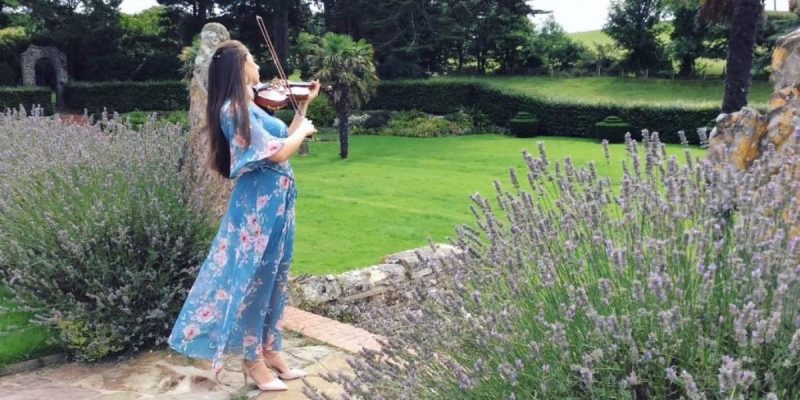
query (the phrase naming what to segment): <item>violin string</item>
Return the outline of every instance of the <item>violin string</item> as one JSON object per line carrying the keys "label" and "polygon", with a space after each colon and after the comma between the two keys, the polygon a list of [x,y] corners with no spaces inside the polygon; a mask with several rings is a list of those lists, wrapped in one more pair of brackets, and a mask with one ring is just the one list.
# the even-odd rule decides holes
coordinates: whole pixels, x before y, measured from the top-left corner
{"label": "violin string", "polygon": [[283,82],[288,93],[288,97],[295,113],[299,113],[301,117],[304,116],[299,110],[299,106],[296,99],[292,93],[285,73],[280,63],[276,50],[275,50],[264,22],[260,16],[256,16],[257,23],[262,35],[266,41],[269,52],[275,63],[279,77]]}

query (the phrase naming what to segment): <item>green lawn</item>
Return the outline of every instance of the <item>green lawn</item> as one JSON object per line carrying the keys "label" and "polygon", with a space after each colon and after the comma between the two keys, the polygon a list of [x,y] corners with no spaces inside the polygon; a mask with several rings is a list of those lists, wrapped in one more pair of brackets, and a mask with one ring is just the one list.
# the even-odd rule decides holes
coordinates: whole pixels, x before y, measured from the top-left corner
{"label": "green lawn", "polygon": [[[51,334],[47,328],[29,324],[30,314],[25,312],[13,311],[5,313],[0,313],[0,368],[9,364],[54,352],[56,349],[46,343]],[[8,306],[7,301],[8,296],[7,289],[0,287],[0,305]]]}
{"label": "green lawn", "polygon": [[[493,179],[508,182],[508,167],[523,168],[522,149],[536,151],[538,141],[544,142],[550,159],[555,160],[570,155],[577,165],[584,165],[590,160],[597,160],[598,173],[610,176],[618,183],[621,173],[619,161],[624,154],[624,145],[611,145],[613,163],[606,166],[601,145],[591,140],[554,137],[523,139],[492,135],[426,139],[373,136],[358,136],[351,138],[351,157],[344,161],[338,159],[338,142],[313,142],[309,157],[295,157],[292,162],[298,180],[297,233],[293,274],[319,274],[340,272],[379,263],[382,255],[426,245],[428,236],[439,242],[454,234],[456,225],[472,222],[469,195],[476,192],[493,197]],[[682,146],[669,146],[670,151],[683,156]],[[695,149],[696,154],[701,155],[703,150]]]}
{"label": "green lawn", "polygon": [[[699,104],[697,103],[721,104],[723,96],[723,82],[719,80],[691,80],[645,79],[606,77],[552,78],[545,76],[513,76],[511,77],[448,77],[434,78],[440,80],[481,81],[505,90],[522,92],[530,95],[569,99],[573,101],[592,102],[636,103],[659,104],[680,103]],[[772,90],[767,82],[753,82],[750,94],[750,101],[755,105],[765,105],[771,97]]]}

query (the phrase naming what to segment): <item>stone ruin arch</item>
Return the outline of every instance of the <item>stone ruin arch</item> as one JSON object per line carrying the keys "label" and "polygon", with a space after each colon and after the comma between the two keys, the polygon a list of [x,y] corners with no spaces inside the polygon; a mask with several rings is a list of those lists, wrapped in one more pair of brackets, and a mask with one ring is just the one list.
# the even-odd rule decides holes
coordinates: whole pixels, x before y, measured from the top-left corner
{"label": "stone ruin arch", "polygon": [[56,89],[56,99],[57,107],[62,106],[64,85],[68,82],[67,63],[66,55],[55,47],[44,47],[32,45],[22,53],[21,61],[22,69],[23,85],[28,86],[36,86],[36,73],[35,69],[37,62],[43,59],[49,60],[52,64],[55,73]]}

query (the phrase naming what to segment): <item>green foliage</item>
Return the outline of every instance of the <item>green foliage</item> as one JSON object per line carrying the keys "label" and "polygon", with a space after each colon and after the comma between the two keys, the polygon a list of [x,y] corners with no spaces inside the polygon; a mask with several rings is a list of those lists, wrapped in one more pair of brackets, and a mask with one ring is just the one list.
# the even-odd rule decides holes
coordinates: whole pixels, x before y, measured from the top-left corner
{"label": "green foliage", "polygon": [[99,83],[79,82],[70,82],[65,86],[64,97],[64,103],[67,108],[75,110],[87,109],[91,113],[100,114],[105,107],[110,112],[126,112],[136,110],[184,110],[188,108],[188,93],[185,84],[180,81],[124,82],[112,81]]}
{"label": "green foliage", "polygon": [[320,127],[328,127],[332,126],[336,118],[336,114],[330,99],[328,96],[321,93],[316,99],[309,104],[307,112],[307,117],[314,122],[315,126]]}
{"label": "green foliage", "polygon": [[532,137],[538,135],[539,124],[539,120],[534,117],[530,112],[520,111],[513,118],[509,120],[508,125],[510,133],[518,137]]}
{"label": "green foliage", "polygon": [[[441,115],[456,111],[461,107],[474,107],[484,111],[495,125],[503,126],[519,111],[524,110],[538,116],[542,134],[594,138],[595,124],[610,115],[616,115],[629,122],[635,131],[647,128],[661,133],[662,140],[669,143],[681,143],[677,131],[693,132],[720,113],[718,106],[707,104],[653,104],[643,103],[621,104],[573,101],[565,99],[555,99],[504,91],[473,81],[395,81],[382,83],[378,88],[377,94],[366,107],[373,109],[400,110],[420,109],[425,112]],[[700,141],[693,135],[689,135],[690,142],[695,143]]]}
{"label": "green foliage", "polygon": [[637,71],[647,69],[657,70],[662,69],[671,69],[662,44],[658,38],[664,26],[659,24],[664,4],[659,0],[613,0],[610,4],[608,19],[603,29],[621,47],[627,51],[626,66]]}
{"label": "green foliage", "polygon": [[87,361],[96,361],[102,359],[110,354],[116,354],[125,349],[125,346],[122,332],[116,332],[111,329],[111,325],[101,324],[95,324],[86,320],[85,316],[80,316],[75,319],[69,319],[63,318],[57,321],[56,326],[58,330],[61,343],[74,354],[78,354],[80,359]]}
{"label": "green foliage", "polygon": [[51,101],[52,92],[49,88],[41,87],[0,87],[0,112],[2,112],[7,108],[16,109],[21,105],[26,109],[31,109],[33,105],[40,105],[44,110],[45,114],[51,114],[53,111],[53,106]]}
{"label": "green foliage", "polygon": [[363,122],[362,127],[366,129],[380,129],[388,125],[391,118],[391,112],[386,110],[375,110],[367,112],[367,119]]}
{"label": "green foliage", "polygon": [[596,129],[596,137],[601,140],[606,140],[610,143],[624,143],[626,134],[631,132],[631,126],[618,117],[614,116],[609,116],[595,125]]}
{"label": "green foliage", "polygon": [[529,48],[527,52],[528,56],[527,64],[531,67],[541,66],[558,70],[568,69],[576,67],[580,61],[585,59],[589,56],[588,49],[579,42],[574,40],[569,37],[561,26],[555,21],[554,17],[549,16],[533,37]]}
{"label": "green foliage", "polygon": [[24,27],[18,26],[13,26],[0,29],[0,86],[12,86],[21,83],[21,74],[20,55],[30,42],[30,37],[26,32]]}
{"label": "green foliage", "polygon": [[284,108],[275,111],[274,114],[275,117],[283,121],[287,126],[290,125],[294,117],[295,112],[290,109]]}
{"label": "green foliage", "polygon": [[194,63],[201,43],[199,34],[194,37],[191,46],[183,47],[179,56],[178,57],[181,62],[181,66],[180,70],[183,81],[189,83],[193,77]]}
{"label": "green foliage", "polygon": [[357,132],[363,134],[376,134],[381,135],[426,138],[448,136],[458,136],[472,132],[474,127],[473,122],[465,113],[458,111],[443,117],[430,116],[419,110],[394,112],[387,124],[381,128],[367,128],[367,126],[380,126],[385,114],[377,113],[381,117],[372,117],[373,121],[367,124],[368,117]]}
{"label": "green foliage", "polygon": [[131,112],[120,114],[122,120],[130,124],[132,128],[139,129],[153,119],[156,123],[162,124],[177,124],[186,129],[190,129],[190,124],[188,120],[188,114],[186,111],[156,112],[133,111]]}

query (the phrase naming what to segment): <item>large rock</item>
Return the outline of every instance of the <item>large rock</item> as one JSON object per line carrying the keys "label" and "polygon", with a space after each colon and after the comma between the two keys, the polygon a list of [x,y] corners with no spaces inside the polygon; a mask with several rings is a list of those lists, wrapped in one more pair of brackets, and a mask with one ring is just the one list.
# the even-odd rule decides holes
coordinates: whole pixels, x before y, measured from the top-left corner
{"label": "large rock", "polygon": [[208,167],[208,134],[206,124],[207,82],[209,64],[215,48],[223,41],[230,39],[230,34],[224,26],[218,23],[209,23],[204,26],[201,33],[201,43],[194,62],[193,76],[190,87],[190,102],[189,119],[191,126],[190,135],[183,170],[192,207],[199,211],[206,213],[217,221],[224,214],[232,187],[232,181],[222,177]]}
{"label": "large rock", "polygon": [[728,114],[722,114],[718,117],[716,127],[710,136],[709,159],[718,162],[731,162],[741,171],[748,169],[753,162],[764,154],[770,145],[774,146],[779,155],[791,147],[786,145],[796,140],[793,134],[795,130],[794,121],[800,109],[800,29],[779,39],[773,57],[771,81],[774,87],[774,93],[769,105],[769,111],[763,115],[751,108],[745,107],[739,112]]}

